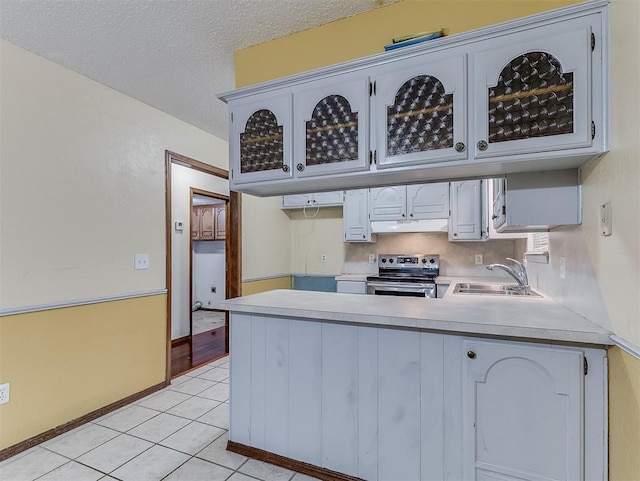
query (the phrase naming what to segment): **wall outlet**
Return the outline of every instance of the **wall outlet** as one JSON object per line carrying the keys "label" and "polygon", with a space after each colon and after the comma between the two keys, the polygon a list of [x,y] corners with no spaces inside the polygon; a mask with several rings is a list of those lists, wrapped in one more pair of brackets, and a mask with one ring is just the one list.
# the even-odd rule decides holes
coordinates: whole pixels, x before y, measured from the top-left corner
{"label": "wall outlet", "polygon": [[483,255],[481,254],[475,254],[475,265],[482,265],[483,263]]}
{"label": "wall outlet", "polygon": [[370,253],[368,256],[368,261],[371,265],[372,264],[376,262],[376,254],[374,253]]}
{"label": "wall outlet", "polygon": [[321,254],[321,262],[324,263],[327,261],[327,255],[325,254]]}
{"label": "wall outlet", "polygon": [[135,254],[134,259],[134,267],[136,270],[140,270],[149,269],[149,254]]}
{"label": "wall outlet", "polygon": [[8,403],[10,398],[10,383],[0,384],[0,405]]}

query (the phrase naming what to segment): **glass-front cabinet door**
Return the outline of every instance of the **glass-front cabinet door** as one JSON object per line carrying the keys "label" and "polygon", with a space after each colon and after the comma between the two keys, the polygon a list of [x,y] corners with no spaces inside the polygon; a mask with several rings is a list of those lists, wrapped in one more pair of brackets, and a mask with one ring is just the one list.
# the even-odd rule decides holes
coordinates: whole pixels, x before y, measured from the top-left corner
{"label": "glass-front cabinet door", "polygon": [[368,94],[369,78],[350,74],[326,78],[303,86],[294,96],[294,114],[295,156],[294,160],[295,176],[300,177],[364,170],[369,168],[368,154],[369,148],[368,130],[369,114],[369,99]]}
{"label": "glass-front cabinet door", "polygon": [[444,54],[426,54],[409,61],[403,59],[402,64],[412,64],[407,68],[399,68],[392,63],[385,66],[386,72],[376,75],[372,117],[376,131],[376,146],[377,164],[380,168],[452,160],[461,160],[467,158],[466,111],[466,54],[453,56],[448,52],[445,59]]}
{"label": "glass-front cabinet door", "polygon": [[244,104],[229,103],[230,127],[229,136],[231,169],[232,181],[237,184],[260,181],[292,178],[291,158],[292,146],[292,94],[276,96],[264,96],[260,99],[253,98],[250,103]]}
{"label": "glass-front cabinet door", "polygon": [[587,19],[577,19],[566,24],[560,34],[554,25],[536,29],[526,41],[523,33],[515,34],[518,42],[510,41],[511,35],[486,42],[487,48],[475,55],[475,128],[476,136],[474,148],[478,158],[590,147],[592,142],[591,83],[591,26]]}

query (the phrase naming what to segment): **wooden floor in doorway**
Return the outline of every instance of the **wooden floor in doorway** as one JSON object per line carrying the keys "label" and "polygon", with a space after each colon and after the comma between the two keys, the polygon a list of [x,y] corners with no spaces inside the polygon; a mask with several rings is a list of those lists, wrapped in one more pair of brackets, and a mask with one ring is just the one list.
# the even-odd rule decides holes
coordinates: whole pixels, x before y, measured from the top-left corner
{"label": "wooden floor in doorway", "polygon": [[226,327],[224,326],[219,328],[194,335],[190,342],[188,337],[182,342],[176,343],[172,346],[171,353],[171,377],[177,376],[194,368],[223,356],[228,352],[227,345]]}

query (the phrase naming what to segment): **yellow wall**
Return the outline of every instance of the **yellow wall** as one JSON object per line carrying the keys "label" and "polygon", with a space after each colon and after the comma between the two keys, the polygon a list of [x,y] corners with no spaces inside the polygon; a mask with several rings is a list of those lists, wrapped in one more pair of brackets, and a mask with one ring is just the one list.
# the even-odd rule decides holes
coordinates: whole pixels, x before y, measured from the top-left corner
{"label": "yellow wall", "polygon": [[350,17],[238,51],[235,55],[236,86],[241,87],[382,52],[384,45],[389,44],[392,38],[416,32],[436,30],[447,26],[451,35],[580,2],[572,0],[404,0],[388,6]]}
{"label": "yellow wall", "polygon": [[[585,170],[583,177],[583,224],[578,230],[578,235],[583,235],[614,333],[640,346],[640,242],[640,163],[637,156],[640,151],[640,121],[636,113],[640,110],[640,93],[635,85],[640,75],[640,57],[637,52],[640,41],[640,3],[636,0],[611,0],[611,152]],[[241,87],[381,52],[391,38],[409,33],[448,27],[452,34],[579,2],[570,0],[548,1],[520,0],[403,0],[398,3],[236,52],[236,86]],[[637,455],[640,450],[639,428],[640,424],[640,361],[613,348],[610,354],[610,469],[612,481],[640,480],[640,467]],[[607,239],[598,235],[598,204],[611,200],[614,213],[614,234]],[[324,248],[336,251],[342,235],[336,222],[334,232],[325,233],[322,244],[311,241],[306,247],[312,253]],[[292,236],[292,245],[301,240],[298,236]],[[586,260],[572,259],[574,266]]]}
{"label": "yellow wall", "polygon": [[165,377],[166,295],[147,297],[9,316],[0,317],[0,379],[11,382],[10,403],[0,406],[0,450],[72,420],[164,381]]}
{"label": "yellow wall", "polygon": [[258,293],[278,289],[291,289],[292,285],[292,280],[291,276],[280,277],[244,282],[242,284],[242,295],[244,296]]}
{"label": "yellow wall", "polygon": [[613,348],[608,351],[609,361],[609,450],[609,481],[634,481],[640,479],[640,406],[640,361],[618,348]]}

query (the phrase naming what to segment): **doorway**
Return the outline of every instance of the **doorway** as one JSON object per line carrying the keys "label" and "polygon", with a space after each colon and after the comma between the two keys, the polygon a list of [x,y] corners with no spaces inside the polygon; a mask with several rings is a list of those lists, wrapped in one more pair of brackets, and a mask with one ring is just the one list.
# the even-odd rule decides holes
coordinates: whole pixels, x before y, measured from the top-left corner
{"label": "doorway", "polygon": [[[219,301],[241,295],[240,230],[241,195],[236,192],[229,192],[227,171],[172,152],[167,151],[165,164],[166,184],[167,302],[167,350],[166,379],[168,383],[173,377],[228,353],[228,317],[225,312],[219,311]],[[194,276],[200,276],[203,265],[213,261],[220,266],[215,276],[202,275],[204,280],[194,282]],[[208,316],[216,319],[194,324],[193,312],[198,312],[196,319],[206,311],[217,314]],[[194,213],[202,214],[203,223],[193,217]]]}
{"label": "doorway", "polygon": [[[190,340],[191,352],[189,368],[203,364],[228,353],[228,312],[220,307],[220,302],[227,298],[225,272],[226,274],[226,215],[228,196],[190,187],[191,210],[190,227],[191,232],[190,285],[191,313],[190,320]],[[177,370],[174,364],[174,376]]]}

